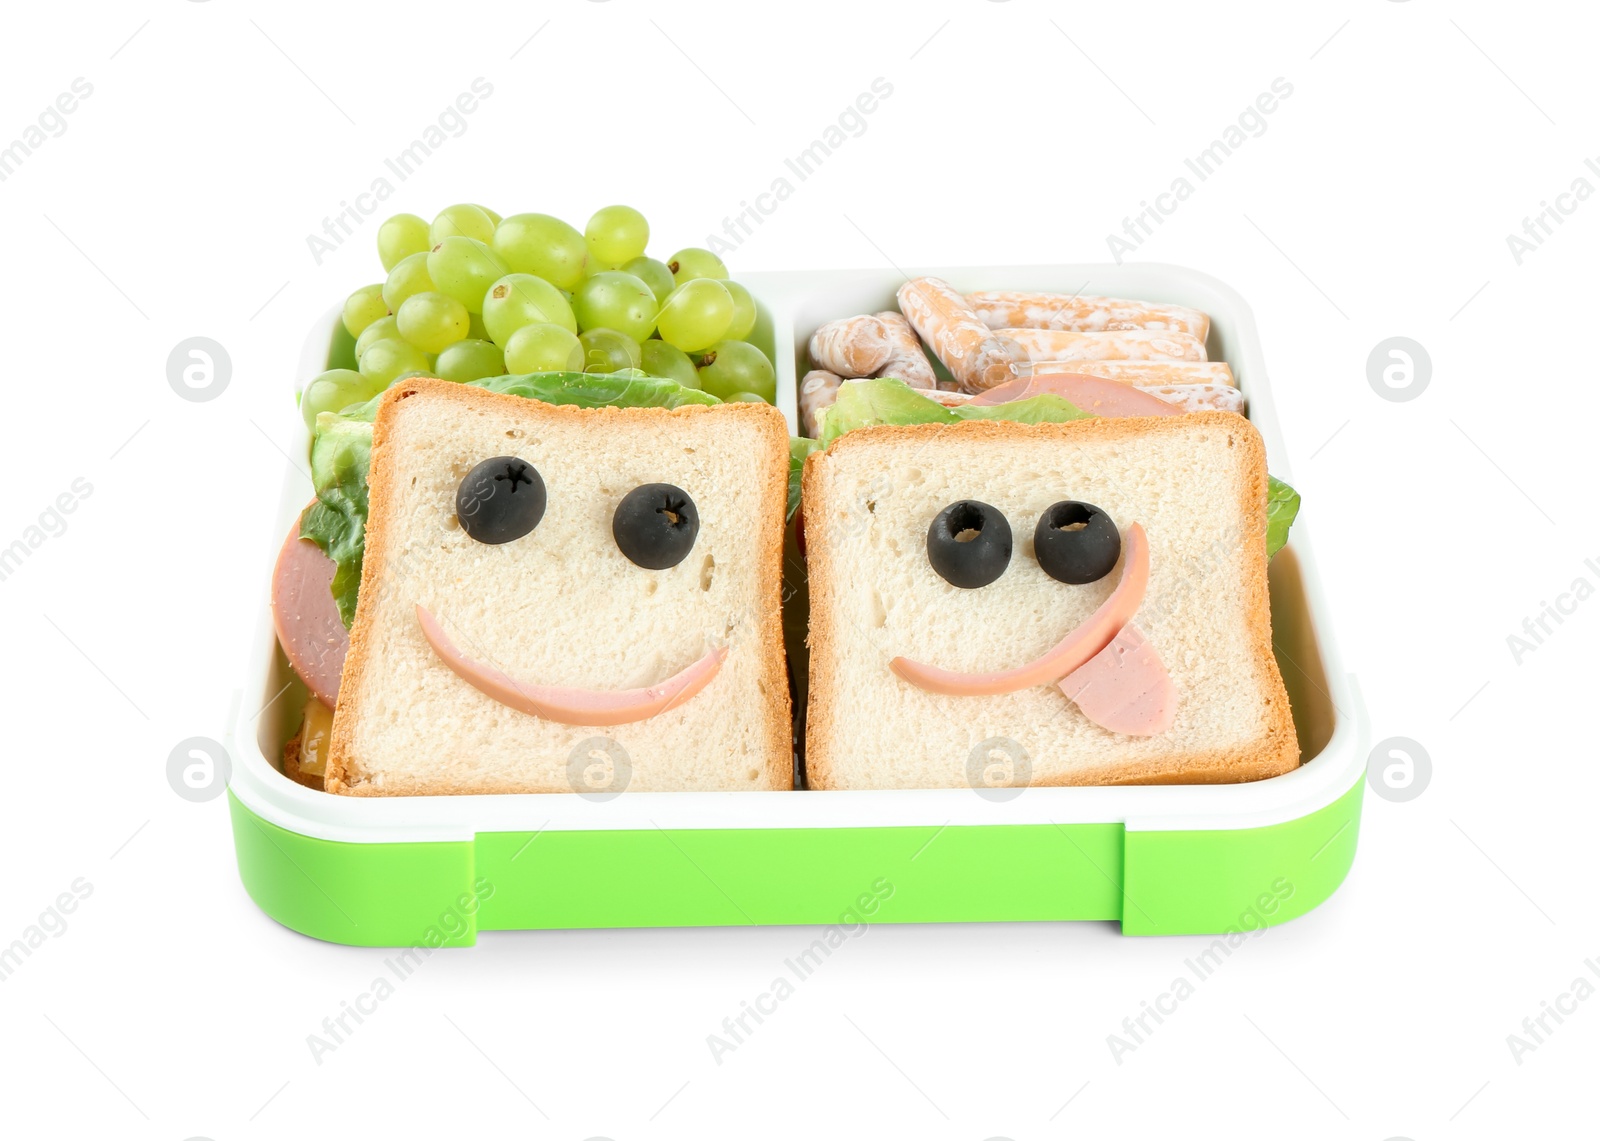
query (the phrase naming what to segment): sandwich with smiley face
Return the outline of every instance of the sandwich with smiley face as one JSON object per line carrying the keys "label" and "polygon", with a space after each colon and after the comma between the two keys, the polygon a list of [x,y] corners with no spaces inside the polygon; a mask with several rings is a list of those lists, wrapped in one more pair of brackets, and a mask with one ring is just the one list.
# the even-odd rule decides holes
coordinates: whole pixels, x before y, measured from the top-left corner
{"label": "sandwich with smiley face", "polygon": [[[1166,416],[1092,417],[1033,423],[996,417],[854,428],[805,461],[803,500],[810,596],[810,655],[805,767],[811,788],[842,789],[1249,781],[1296,767],[1299,754],[1289,703],[1272,648],[1268,591],[1269,486],[1262,439],[1246,419],[1231,412]],[[911,398],[864,391],[859,400]]]}
{"label": "sandwich with smiley face", "polygon": [[792,787],[791,731],[780,617],[782,538],[788,448],[783,416],[768,404],[596,408],[558,405],[436,380],[401,380],[383,395],[373,424],[364,560],[327,757],[326,790],[360,796],[524,792],[783,789]]}

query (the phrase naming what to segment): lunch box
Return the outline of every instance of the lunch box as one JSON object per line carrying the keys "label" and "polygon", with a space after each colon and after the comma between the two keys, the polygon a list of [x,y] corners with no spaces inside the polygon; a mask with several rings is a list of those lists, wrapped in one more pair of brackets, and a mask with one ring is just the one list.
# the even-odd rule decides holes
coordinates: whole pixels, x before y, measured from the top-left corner
{"label": "lunch box", "polygon": [[[228,740],[233,765],[228,796],[241,879],[260,908],[283,925],[322,940],[363,946],[467,945],[482,931],[519,929],[1070,920],[1116,920],[1124,934],[1235,933],[1277,924],[1306,912],[1330,896],[1351,868],[1357,841],[1368,733],[1360,694],[1341,662],[1304,520],[1269,566],[1274,646],[1293,710],[1303,763],[1291,773],[1252,783],[1220,785],[915,790],[493,795],[363,798],[328,795],[298,785],[280,773],[283,746],[297,730],[306,693],[277,645],[264,580],[255,637]],[[1276,475],[1292,482],[1253,316],[1241,296],[1216,279],[1180,266],[1132,264],[930,269],[962,291],[998,288],[1123,296],[1195,307],[1212,316],[1208,356],[1231,363]],[[775,359],[779,402],[795,431],[797,385],[811,332],[828,320],[893,308],[903,273],[887,269],[741,275],[761,310],[753,339]],[[337,308],[311,330],[300,365],[300,383],[349,358]],[[289,464],[271,534],[274,551],[313,494],[305,462]],[[305,457],[309,441],[303,424],[291,454]]]}

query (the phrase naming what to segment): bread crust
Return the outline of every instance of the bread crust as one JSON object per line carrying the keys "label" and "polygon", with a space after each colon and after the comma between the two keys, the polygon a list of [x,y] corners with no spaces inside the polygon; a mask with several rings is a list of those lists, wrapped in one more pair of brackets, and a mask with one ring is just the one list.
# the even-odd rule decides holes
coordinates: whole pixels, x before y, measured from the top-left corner
{"label": "bread crust", "polygon": [[[369,475],[369,505],[362,579],[340,686],[341,695],[358,693],[368,670],[383,668],[375,659],[367,633],[378,594],[376,579],[389,558],[391,502],[397,463],[389,442],[400,402],[417,396],[453,399],[516,418],[532,414],[547,419],[591,422],[596,431],[605,431],[607,418],[682,420],[704,415],[745,418],[770,439],[768,471],[753,474],[756,493],[762,497],[763,517],[771,520],[760,542],[759,564],[766,603],[760,625],[761,675],[769,695],[763,726],[768,745],[764,771],[767,790],[793,788],[793,757],[789,694],[783,646],[781,607],[784,522],[787,502],[788,438],[785,418],[774,406],[750,402],[658,408],[586,408],[573,405],[555,405],[438,379],[413,378],[396,382],[384,394],[375,417]],[[353,716],[343,699],[335,711],[324,787],[330,793],[354,796],[382,796],[526,793],[525,789],[510,785],[457,788],[444,781],[390,781],[381,789],[347,780]]]}
{"label": "bread crust", "polygon": [[1090,440],[1113,441],[1156,435],[1180,435],[1208,427],[1227,431],[1246,450],[1240,504],[1243,533],[1254,536],[1261,557],[1247,559],[1243,579],[1250,644],[1261,669],[1268,708],[1266,732],[1247,749],[1179,754],[1144,763],[1099,766],[1034,780],[1040,786],[1139,784],[1235,783],[1277,776],[1299,766],[1299,747],[1287,694],[1273,651],[1265,540],[1267,525],[1267,467],[1264,443],[1254,425],[1232,412],[1199,412],[1173,417],[1100,417],[1061,423],[1028,424],[1001,420],[975,420],[958,423],[885,426],[855,429],[807,458],[802,477],[802,507],[808,541],[807,566],[811,608],[808,635],[811,669],[806,715],[805,769],[808,788],[838,789],[829,742],[838,740],[837,713],[829,699],[835,688],[833,672],[837,586],[851,568],[837,564],[827,543],[822,516],[827,504],[829,461],[854,449],[896,441],[922,446],[935,436],[949,431],[966,440],[1018,439],[1051,440],[1069,444]]}

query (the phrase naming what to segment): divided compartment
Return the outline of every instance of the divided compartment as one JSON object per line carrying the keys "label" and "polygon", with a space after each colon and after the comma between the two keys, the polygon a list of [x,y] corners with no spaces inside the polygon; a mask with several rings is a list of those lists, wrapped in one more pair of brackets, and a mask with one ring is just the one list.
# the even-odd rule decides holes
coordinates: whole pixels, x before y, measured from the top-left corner
{"label": "divided compartment", "polygon": [[[370,946],[431,942],[441,914],[453,914],[441,943],[471,943],[479,929],[838,922],[848,913],[864,922],[1119,919],[1126,933],[1210,932],[1270,925],[1313,908],[1340,884],[1355,855],[1367,734],[1358,693],[1342,670],[1302,519],[1269,571],[1274,639],[1302,750],[1302,766],[1289,774],[1245,785],[1037,788],[1000,803],[963,789],[838,792],[632,793],[603,802],[577,794],[347,798],[302,789],[280,773],[283,744],[296,730],[305,694],[276,644],[263,580],[257,633],[230,743],[235,765],[229,794],[241,875],[262,910],[289,927],[324,939]],[[1121,296],[1189,305],[1211,314],[1208,357],[1229,361],[1266,445],[1272,472],[1291,482],[1252,315],[1240,296],[1213,278],[1180,267],[1132,264],[926,270],[964,291],[999,288]],[[741,274],[760,309],[753,340],[775,360],[779,404],[796,431],[796,397],[811,332],[828,320],[892,308],[902,276],[891,269]],[[312,329],[300,361],[300,384],[323,370],[341,342],[336,310]],[[287,464],[272,551],[313,495],[305,473]],[[863,889],[885,875],[895,888],[892,900],[867,915],[852,910]],[[309,444],[302,425],[292,445],[297,454]],[[1273,894],[1273,883],[1288,884],[1288,899]]]}

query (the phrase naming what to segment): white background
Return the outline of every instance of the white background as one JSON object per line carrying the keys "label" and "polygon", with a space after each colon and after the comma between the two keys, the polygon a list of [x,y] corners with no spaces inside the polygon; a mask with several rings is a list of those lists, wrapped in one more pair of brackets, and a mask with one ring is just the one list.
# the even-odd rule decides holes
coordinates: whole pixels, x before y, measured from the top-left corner
{"label": "white background", "polygon": [[[140,2],[9,7],[0,87],[0,141],[16,137],[80,75],[94,92],[0,187],[7,243],[0,286],[7,354],[0,545],[11,542],[80,476],[94,492],[0,589],[9,694],[0,842],[0,944],[15,938],[79,876],[94,892],[0,989],[0,1094],[8,1135],[130,1137],[891,1135],[962,1138],[1088,1135],[1415,1138],[1539,1135],[1590,1107],[1600,1001],[1589,1000],[1519,1065],[1505,1039],[1600,956],[1595,897],[1595,644],[1600,602],[1587,601],[1519,665],[1506,639],[1600,558],[1593,505],[1596,202],[1586,202],[1518,266],[1505,240],[1599,157],[1589,6],[1353,2],[1322,4],[813,3],[790,10],[660,3],[342,6]],[[1131,256],[1194,265],[1236,286],[1256,308],[1286,439],[1350,667],[1360,675],[1376,738],[1413,737],[1433,758],[1432,783],[1409,804],[1368,797],[1355,871],[1329,904],[1246,945],[1135,1053],[1113,1062],[1105,1037],[1172,982],[1201,940],[1122,938],[1111,924],[877,928],[849,943],[738,1051],[715,1064],[705,1040],[816,934],[803,929],[488,934],[474,950],[435,956],[338,1051],[314,1063],[305,1038],[371,983],[383,953],[321,945],[277,927],[244,896],[223,801],[189,804],[168,788],[164,762],[180,738],[221,735],[277,538],[268,526],[293,425],[292,368],[309,323],[353,287],[379,278],[372,221],[318,266],[305,241],[479,75],[495,93],[384,207],[426,214],[462,199],[582,221],[600,204],[624,200],[647,212],[657,254],[702,242],[880,75],[894,94],[734,255],[731,269],[1106,261],[1107,239],[1280,75],[1294,95]],[[168,351],[195,334],[225,345],[234,377],[218,400],[186,403],[167,386]],[[1394,334],[1425,345],[1434,377],[1415,401],[1382,400],[1367,383],[1368,352]]]}

